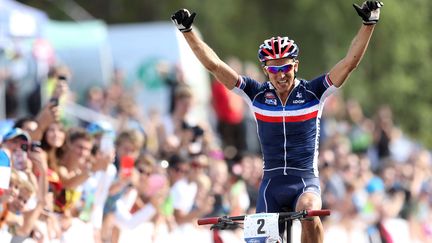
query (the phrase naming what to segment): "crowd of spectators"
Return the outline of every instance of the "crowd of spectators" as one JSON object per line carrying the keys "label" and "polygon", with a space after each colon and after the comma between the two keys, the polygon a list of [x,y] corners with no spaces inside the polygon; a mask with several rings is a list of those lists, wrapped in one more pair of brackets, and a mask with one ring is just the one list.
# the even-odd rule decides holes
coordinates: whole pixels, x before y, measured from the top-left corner
{"label": "crowd of spectators", "polygon": [[[0,242],[208,242],[242,242],[242,229],[210,232],[209,227],[196,226],[196,221],[199,217],[252,214],[254,210],[263,162],[258,150],[248,145],[248,141],[256,139],[255,131],[247,132],[247,124],[252,118],[242,103],[214,81],[212,85],[212,107],[217,121],[198,121],[189,115],[195,104],[192,89],[177,75],[175,85],[171,84],[172,89],[170,113],[164,114],[143,112],[123,84],[121,72],[114,74],[115,79],[106,87],[91,87],[84,104],[93,111],[115,118],[111,121],[102,120],[70,122],[63,110],[68,102],[73,102],[73,90],[69,90],[67,81],[72,79],[71,73],[64,67],[52,71],[49,88],[43,91],[48,96],[35,116],[7,117],[15,122],[1,140],[0,159],[10,161],[12,171],[9,187],[0,191]],[[356,100],[345,100],[337,93],[327,101],[321,122],[319,161],[323,207],[332,210],[332,215],[323,219],[325,231],[325,242],[432,242],[432,161],[430,151],[407,137],[395,122],[390,108],[384,105],[368,118]]]}

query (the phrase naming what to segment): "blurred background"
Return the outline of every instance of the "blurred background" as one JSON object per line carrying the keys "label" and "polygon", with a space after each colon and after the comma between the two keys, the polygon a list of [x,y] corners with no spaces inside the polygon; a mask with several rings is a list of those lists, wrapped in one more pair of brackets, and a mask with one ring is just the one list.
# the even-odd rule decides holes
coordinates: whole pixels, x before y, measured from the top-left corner
{"label": "blurred background", "polygon": [[[357,30],[359,23],[349,3],[339,0],[319,4],[315,1],[273,1],[269,2],[240,0],[200,1],[188,0],[180,1],[140,1],[118,0],[71,1],[65,0],[17,1],[35,8],[26,7],[3,0],[2,5],[1,34],[2,66],[11,61],[12,50],[22,55],[21,66],[26,66],[26,79],[23,92],[29,92],[45,72],[42,62],[62,62],[68,64],[74,72],[72,85],[80,94],[80,102],[87,88],[95,83],[106,85],[114,70],[122,70],[129,85],[140,83],[158,90],[157,74],[148,76],[146,67],[153,65],[158,60],[164,60],[170,65],[189,65],[193,60],[181,52],[189,52],[170,24],[169,17],[175,9],[186,7],[199,13],[195,25],[202,33],[206,42],[223,58],[234,56],[257,65],[256,50],[261,41],[271,36],[286,35],[295,40],[300,46],[300,76],[309,79],[327,70],[344,55],[353,36]],[[432,113],[428,112],[432,99],[430,93],[432,86],[430,79],[432,71],[429,67],[431,60],[431,32],[427,30],[431,23],[431,1],[417,0],[415,4],[408,2],[387,5],[382,13],[379,30],[373,36],[370,48],[360,66],[352,75],[342,91],[344,97],[354,98],[360,102],[367,116],[373,114],[381,104],[387,104],[392,108],[398,123],[407,134],[432,147],[432,136],[427,127],[432,123]],[[208,78],[205,74],[191,74],[186,77],[198,85],[206,85],[196,79]],[[20,14],[13,14],[13,7],[24,11]],[[18,17],[27,20],[19,25]]]}
{"label": "blurred background", "polygon": [[[21,117],[38,118],[59,86],[56,80],[59,74],[67,76],[67,98],[61,98],[60,121],[65,130],[74,127],[88,128],[102,121],[109,123],[116,142],[116,177],[109,186],[113,187],[117,182],[121,159],[118,139],[125,129],[140,131],[143,142],[135,147],[140,155],[149,153],[153,159],[152,170],[168,178],[170,191],[166,196],[163,216],[140,225],[151,234],[153,243],[196,237],[196,242],[217,242],[217,236],[210,236],[203,230],[179,227],[199,216],[253,213],[262,164],[254,118],[241,100],[227,94],[197,60],[170,19],[171,14],[181,7],[198,13],[193,26],[221,58],[240,73],[265,81],[257,57],[257,50],[262,41],[272,36],[288,36],[300,46],[298,77],[309,80],[326,72],[344,56],[361,23],[350,2],[339,0],[320,2],[311,0],[293,1],[226,0],[210,1],[188,0],[91,0],[0,0],[0,135],[5,135]],[[340,90],[327,100],[321,123],[320,168],[324,207],[332,209],[333,215],[325,220],[326,242],[432,242],[432,163],[430,152],[432,145],[431,123],[432,83],[432,47],[430,26],[432,22],[432,0],[386,2],[365,57]],[[172,198],[184,199],[172,179],[170,169],[182,174],[189,168],[198,177],[190,178],[199,188],[189,213],[197,209],[199,214],[181,217],[173,213]],[[183,112],[182,130],[192,131],[194,137],[183,145],[184,134],[169,134],[170,127],[164,118]],[[118,217],[113,225],[125,232],[116,242],[129,242],[140,239],[140,232],[128,229]],[[75,233],[81,231],[78,226],[63,228],[65,238],[54,242],[73,242]],[[172,156],[185,151],[192,156],[186,170]],[[92,242],[110,242],[111,236],[103,227]],[[238,242],[242,235],[235,231],[220,236],[227,242]],[[189,104],[182,99],[192,97],[194,102]],[[224,109],[227,103],[234,105]]]}

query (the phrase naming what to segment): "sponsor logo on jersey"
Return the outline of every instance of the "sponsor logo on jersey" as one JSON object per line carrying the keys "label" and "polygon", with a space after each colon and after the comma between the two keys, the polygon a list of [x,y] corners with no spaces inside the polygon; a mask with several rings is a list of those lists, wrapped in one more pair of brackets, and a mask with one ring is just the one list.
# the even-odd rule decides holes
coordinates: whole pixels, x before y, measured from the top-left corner
{"label": "sponsor logo on jersey", "polygon": [[265,100],[265,102],[266,104],[276,106],[277,104],[276,96],[271,92],[267,92],[264,94]]}
{"label": "sponsor logo on jersey", "polygon": [[277,104],[277,100],[275,99],[267,99],[266,97],[265,102],[266,104],[276,106]]}
{"label": "sponsor logo on jersey", "polygon": [[305,100],[293,100],[293,104],[301,104],[305,103]]}
{"label": "sponsor logo on jersey", "polygon": [[264,95],[265,98],[268,99],[274,99],[277,97],[271,92],[266,92]]}

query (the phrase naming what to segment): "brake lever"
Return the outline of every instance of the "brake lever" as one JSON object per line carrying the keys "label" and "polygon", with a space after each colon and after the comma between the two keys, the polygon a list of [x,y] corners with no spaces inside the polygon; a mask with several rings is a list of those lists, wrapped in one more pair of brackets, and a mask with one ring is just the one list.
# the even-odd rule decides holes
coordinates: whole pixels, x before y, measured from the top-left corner
{"label": "brake lever", "polygon": [[218,223],[211,226],[210,229],[210,230],[215,229],[222,229],[220,230],[229,229],[233,229],[237,228],[237,227],[239,223],[236,222],[230,219],[226,216],[220,218]]}

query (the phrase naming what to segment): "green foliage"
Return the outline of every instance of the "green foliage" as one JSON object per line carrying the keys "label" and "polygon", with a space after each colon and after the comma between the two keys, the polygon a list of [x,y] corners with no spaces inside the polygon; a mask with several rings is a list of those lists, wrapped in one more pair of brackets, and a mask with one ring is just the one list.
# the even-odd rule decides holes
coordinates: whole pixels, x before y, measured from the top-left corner
{"label": "green foliage", "polygon": [[[198,13],[195,24],[200,30],[206,42],[223,58],[235,55],[243,60],[258,63],[256,56],[257,48],[263,40],[272,36],[288,36],[296,41],[300,48],[300,76],[308,79],[327,71],[346,54],[351,41],[362,23],[349,1],[341,0],[326,1],[306,0],[297,1],[293,0],[179,0],[175,1],[165,0],[96,0],[90,1],[76,0],[81,6],[93,15],[110,23],[125,22],[160,21],[168,21],[171,14],[179,8],[187,8]],[[413,0],[409,1],[386,1],[381,14],[381,19],[376,28],[368,50],[362,62],[342,89],[344,96],[358,99],[365,109],[366,114],[372,115],[380,104],[389,104],[393,109],[396,121],[407,133],[432,147],[432,135],[429,131],[432,121],[432,113],[430,109],[432,102],[432,70],[429,66],[432,62],[432,48],[430,27],[432,23],[432,0]],[[43,8],[50,16],[66,18],[58,6],[65,1],[43,1],[29,0],[24,3]],[[356,0],[357,5],[362,2]]]}
{"label": "green foliage", "polygon": [[[411,2],[400,2],[396,4],[386,4],[382,14],[382,20],[378,25],[368,51],[359,69],[355,72],[345,90],[347,95],[357,98],[372,112],[377,105],[387,103],[393,108],[397,123],[401,125],[404,131],[408,132],[411,136],[418,138],[430,147],[432,136],[427,132],[432,122],[432,118],[430,114],[431,94],[432,88],[430,81],[432,74],[429,64],[432,60],[431,53],[430,32],[426,31],[431,22],[429,15],[430,2],[418,0],[417,6]],[[364,92],[358,92],[364,88],[370,95],[365,97]],[[352,84],[357,82],[362,84],[353,85]],[[407,13],[415,13],[408,16]],[[356,97],[359,93],[362,97]]]}

